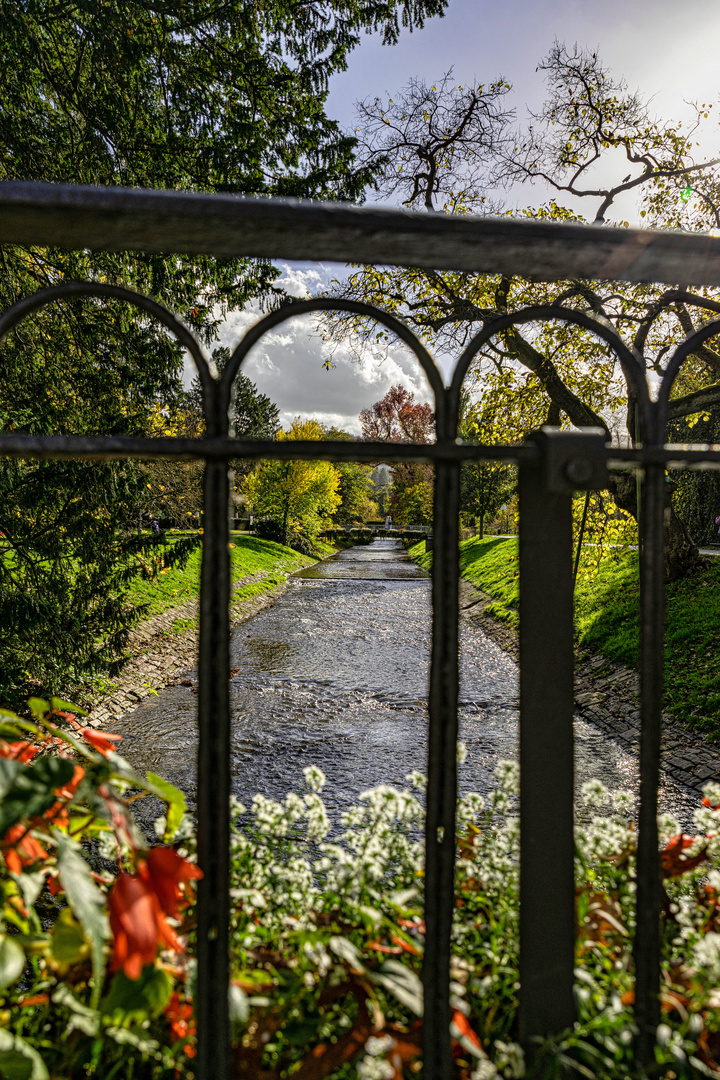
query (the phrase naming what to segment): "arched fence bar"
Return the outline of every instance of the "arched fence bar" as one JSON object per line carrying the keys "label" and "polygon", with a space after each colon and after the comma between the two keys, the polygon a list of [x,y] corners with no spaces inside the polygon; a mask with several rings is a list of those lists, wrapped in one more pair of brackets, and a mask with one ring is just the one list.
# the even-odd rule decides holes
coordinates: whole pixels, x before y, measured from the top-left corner
{"label": "arched fence bar", "polygon": [[[205,461],[203,550],[200,613],[198,806],[199,859],[204,873],[198,900],[197,1075],[204,1080],[231,1080],[227,995],[229,963],[229,796],[230,792],[228,468],[232,458],[431,462],[435,468],[433,630],[429,704],[423,1053],[424,1073],[430,1080],[451,1080],[449,941],[454,908],[456,757],[458,698],[458,520],[461,463],[472,460],[515,462],[520,475],[521,1038],[529,1047],[535,1037],[557,1033],[573,1023],[574,894],[573,875],[573,617],[571,501],[574,492],[606,487],[608,470],[634,468],[642,471],[641,570],[641,739],[636,964],[637,1057],[640,1068],[651,1061],[659,1014],[660,892],[656,814],[662,713],[664,593],[664,473],[669,465],[720,469],[720,449],[665,445],[665,421],[671,384],[685,355],[720,330],[720,319],[710,323],[677,348],[655,402],[650,397],[642,364],[606,321],[563,306],[529,308],[489,323],[461,355],[451,385],[446,387],[430,354],[410,330],[391,316],[362,304],[331,300],[301,301],[271,314],[249,331],[216,381],[192,333],[159,303],[129,290],[97,283],[67,282],[28,297],[0,315],[0,337],[43,305],[80,294],[124,300],[158,319],[193,356],[203,388],[207,435],[200,439],[0,435],[0,454],[20,457],[106,459],[128,457],[198,458]],[[331,260],[513,274],[544,280],[578,277],[720,286],[720,239],[703,235],[602,228],[539,222],[452,217],[367,208],[180,193],[11,182],[0,184],[0,244]],[[435,397],[437,442],[431,444],[248,441],[230,438],[227,418],[232,384],[250,347],[271,327],[299,314],[330,309],[366,314],[383,323],[414,352]],[[606,445],[603,431],[546,428],[520,445],[463,445],[456,442],[461,382],[475,354],[490,337],[512,325],[560,319],[591,331],[614,351],[637,398],[645,442],[627,449]]]}

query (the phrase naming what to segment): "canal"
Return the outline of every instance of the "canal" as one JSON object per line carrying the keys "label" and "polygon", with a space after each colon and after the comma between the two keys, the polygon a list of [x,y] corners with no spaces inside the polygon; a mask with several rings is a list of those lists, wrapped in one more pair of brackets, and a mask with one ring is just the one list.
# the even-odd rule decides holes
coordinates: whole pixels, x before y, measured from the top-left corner
{"label": "canal", "polygon": [[[348,549],[295,575],[289,588],[274,605],[237,627],[231,644],[233,736],[231,754],[233,792],[246,804],[257,791],[278,799],[302,785],[302,768],[318,764],[329,780],[324,795],[329,809],[337,811],[354,802],[365,789],[383,783],[404,787],[408,772],[426,769],[426,705],[431,635],[430,580],[426,573],[411,561],[398,540],[379,539],[366,546]],[[461,620],[460,733],[469,753],[459,771],[461,789],[487,792],[493,785],[492,772],[498,760],[516,757],[518,733],[518,678],[516,662],[477,628]],[[195,788],[196,724],[196,672],[189,672],[187,684],[168,688],[119,720],[115,729],[124,736],[122,752],[138,769],[156,771],[192,796]],[[576,783],[596,777],[612,788],[636,788],[637,761],[600,731],[580,720],[576,722]],[[661,792],[661,805],[687,823],[698,797],[667,781]]]}

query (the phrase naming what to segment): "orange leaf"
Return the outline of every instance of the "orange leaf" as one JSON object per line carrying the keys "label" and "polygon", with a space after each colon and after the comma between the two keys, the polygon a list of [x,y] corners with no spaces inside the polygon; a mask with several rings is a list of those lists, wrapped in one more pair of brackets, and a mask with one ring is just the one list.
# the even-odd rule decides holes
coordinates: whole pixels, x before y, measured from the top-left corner
{"label": "orange leaf", "polygon": [[391,940],[402,949],[416,956],[422,956],[422,952],[412,944],[402,939],[396,935],[392,935]]}
{"label": "orange leaf", "polygon": [[471,1042],[479,1048],[481,1048],[480,1040],[470,1025],[465,1015],[458,1010],[453,1013],[452,1019],[452,1023],[457,1029],[461,1036],[468,1038]]}
{"label": "orange leaf", "polygon": [[704,847],[699,853],[691,857],[684,855],[684,851],[695,843],[695,838],[681,833],[671,839],[661,853],[661,866],[664,878],[678,876],[691,870],[707,860],[707,851]]}

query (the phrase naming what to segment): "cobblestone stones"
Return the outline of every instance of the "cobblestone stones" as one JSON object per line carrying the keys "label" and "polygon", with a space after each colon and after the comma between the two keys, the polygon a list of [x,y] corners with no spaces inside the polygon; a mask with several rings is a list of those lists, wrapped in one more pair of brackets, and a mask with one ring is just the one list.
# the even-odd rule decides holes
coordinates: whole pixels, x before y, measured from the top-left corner
{"label": "cobblestone stones", "polygon": [[[596,726],[633,753],[638,753],[640,732],[638,676],[636,672],[599,655],[576,656],[575,675],[575,702],[578,716]],[[663,772],[686,787],[697,791],[709,780],[720,779],[720,745],[709,743],[701,733],[689,729],[680,718],[667,712],[663,714],[662,764]],[[517,632],[484,611],[493,599],[462,580],[460,602],[464,617],[480,628],[502,648],[518,659]]]}

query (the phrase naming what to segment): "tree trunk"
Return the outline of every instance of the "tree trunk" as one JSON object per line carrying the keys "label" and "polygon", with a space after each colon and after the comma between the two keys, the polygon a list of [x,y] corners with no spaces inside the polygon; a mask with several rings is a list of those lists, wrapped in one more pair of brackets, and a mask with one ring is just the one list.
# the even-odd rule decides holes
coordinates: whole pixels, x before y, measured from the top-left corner
{"label": "tree trunk", "polygon": [[[610,433],[603,419],[566,387],[552,362],[542,354],[516,330],[506,331],[505,340],[520,362],[538,377],[550,399],[549,418],[564,412],[576,427],[597,426],[605,429],[609,441]],[[672,506],[671,496],[676,486],[670,482],[667,486],[665,553],[666,580],[671,581],[694,574],[704,565],[697,547]],[[638,521],[637,487],[635,474],[623,471],[609,474],[609,489],[617,506]],[[627,425],[633,441],[642,436],[637,430],[637,418],[632,388],[628,385],[628,406]]]}
{"label": "tree trunk", "polygon": [[[672,494],[676,486],[673,482],[666,484],[665,537],[665,571],[666,581],[672,581],[689,576],[697,572],[704,564],[698,549],[680,518],[676,514],[672,505]],[[609,490],[617,506],[628,513],[637,521],[638,517],[637,485],[634,473],[626,471],[611,473],[609,479]]]}

